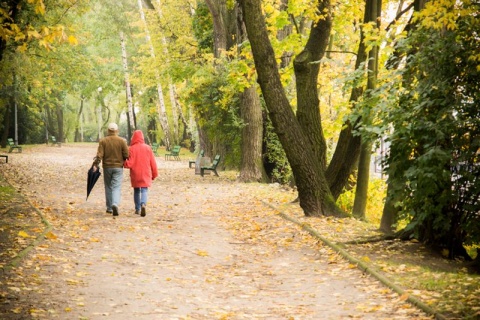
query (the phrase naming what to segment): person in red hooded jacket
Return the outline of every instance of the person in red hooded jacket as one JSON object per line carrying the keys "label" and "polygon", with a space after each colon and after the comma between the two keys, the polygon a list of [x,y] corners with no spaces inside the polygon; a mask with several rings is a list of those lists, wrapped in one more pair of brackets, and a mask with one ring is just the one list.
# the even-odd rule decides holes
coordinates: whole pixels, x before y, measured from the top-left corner
{"label": "person in red hooded jacket", "polygon": [[158,175],[158,171],[155,157],[151,147],[144,142],[144,136],[142,130],[135,130],[132,137],[129,149],[129,158],[124,163],[124,167],[130,169],[130,173],[131,185],[134,189],[135,214],[140,214],[143,218],[146,214],[146,206],[148,198],[148,188],[152,186],[152,182]]}

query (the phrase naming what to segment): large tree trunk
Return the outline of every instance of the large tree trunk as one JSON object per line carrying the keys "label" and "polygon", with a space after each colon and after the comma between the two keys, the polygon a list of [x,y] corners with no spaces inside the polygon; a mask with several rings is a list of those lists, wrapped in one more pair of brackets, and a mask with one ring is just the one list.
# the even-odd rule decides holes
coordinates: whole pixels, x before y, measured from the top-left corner
{"label": "large tree trunk", "polygon": [[380,226],[379,230],[386,234],[392,234],[394,231],[394,224],[396,220],[398,213],[398,209],[394,206],[395,200],[391,198],[392,190],[392,185],[388,183],[387,188],[387,195],[381,219]]}
{"label": "large tree trunk", "polygon": [[[341,214],[329,190],[321,163],[316,157],[315,151],[311,145],[308,137],[306,137],[290,105],[282,86],[274,51],[269,40],[260,2],[255,0],[241,0],[241,4],[245,18],[245,23],[253,54],[259,82],[274,128],[285,151],[295,177],[299,195],[300,204],[306,216]],[[308,58],[308,51],[303,57]]]}
{"label": "large tree trunk", "polygon": [[294,63],[297,97],[297,118],[305,136],[306,136],[313,152],[315,158],[320,164],[322,170],[326,170],[326,161],[327,147],[322,128],[318,92],[317,88],[318,84],[319,62],[324,55],[327,47],[332,25],[330,2],[329,0],[320,0],[317,7],[318,12],[325,13],[323,17],[313,24],[309,38],[303,51],[295,58]]}
{"label": "large tree trunk", "polygon": [[[262,154],[263,138],[263,117],[260,99],[256,90],[257,86],[254,84],[250,87],[245,89],[240,98],[240,114],[245,126],[242,129],[242,146],[241,144],[242,155],[240,169],[239,181],[248,182],[267,182],[267,175],[264,166]],[[242,12],[241,8],[237,8],[237,16],[238,44],[242,43],[248,39],[246,31]]]}
{"label": "large tree trunk", "polygon": [[252,87],[245,89],[241,96],[240,109],[241,107],[241,115],[245,125],[242,130],[242,152],[241,167],[239,181],[246,182],[266,182],[266,173],[263,164],[262,154],[263,122],[262,112],[258,95],[254,85]]}
{"label": "large tree trunk", "polygon": [[3,129],[1,139],[1,144],[2,148],[6,148],[7,144],[7,140],[9,137],[10,128],[11,120],[11,103],[6,103],[5,108],[1,108],[4,110],[3,119]]}

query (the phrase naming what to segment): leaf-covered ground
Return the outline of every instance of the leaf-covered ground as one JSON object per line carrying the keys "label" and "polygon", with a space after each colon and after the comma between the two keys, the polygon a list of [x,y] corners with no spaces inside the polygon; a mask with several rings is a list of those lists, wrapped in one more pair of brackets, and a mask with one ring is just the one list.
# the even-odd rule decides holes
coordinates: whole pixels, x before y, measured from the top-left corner
{"label": "leaf-covered ground", "polygon": [[[406,291],[398,294],[305,230],[308,226],[333,243],[344,243],[376,234],[375,227],[352,219],[304,218],[295,202],[296,192],[271,185],[236,183],[234,172],[220,172],[220,178],[208,175],[203,178],[187,167],[192,156],[182,156],[182,161],[165,161],[162,156],[157,158],[161,174],[150,190],[146,218],[133,214],[133,194],[129,181],[129,173],[125,170],[120,216],[115,219],[105,212],[102,178],[86,202],[86,174],[96,150],[96,144],[67,144],[60,147],[26,146],[23,153],[10,155],[9,164],[0,164],[0,260],[0,319],[301,319],[429,319],[434,318],[408,302],[413,296],[450,319],[479,317],[480,296],[478,276],[469,273],[460,262],[449,262],[433,255],[417,243],[384,242],[361,245],[342,245],[343,250]],[[283,213],[299,221],[299,226],[284,218]]]}

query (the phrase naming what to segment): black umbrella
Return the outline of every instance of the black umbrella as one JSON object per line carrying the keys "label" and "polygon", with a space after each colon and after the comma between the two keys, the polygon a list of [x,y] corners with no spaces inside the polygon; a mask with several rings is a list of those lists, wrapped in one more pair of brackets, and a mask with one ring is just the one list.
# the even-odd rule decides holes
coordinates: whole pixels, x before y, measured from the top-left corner
{"label": "black umbrella", "polygon": [[94,171],[93,166],[88,170],[87,189],[87,195],[86,200],[87,200],[90,193],[101,174],[99,169],[98,167],[96,171]]}

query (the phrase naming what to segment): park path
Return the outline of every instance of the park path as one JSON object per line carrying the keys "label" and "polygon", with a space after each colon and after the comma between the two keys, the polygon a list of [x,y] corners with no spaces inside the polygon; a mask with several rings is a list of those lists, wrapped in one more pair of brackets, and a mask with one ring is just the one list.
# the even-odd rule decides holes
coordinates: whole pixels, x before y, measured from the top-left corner
{"label": "park path", "polygon": [[102,180],[101,178],[86,202],[86,174],[96,150],[96,144],[67,144],[60,147],[38,146],[24,149],[24,153],[12,155],[9,164],[0,167],[9,182],[23,193],[53,227],[43,241],[22,260],[21,264],[3,277],[2,282],[7,285],[2,297],[6,300],[0,306],[0,319],[24,319],[27,313],[34,319],[139,319],[373,319],[430,319],[378,282],[360,271],[297,227],[279,217],[275,211],[263,204],[262,200],[273,203],[290,201],[296,197],[292,191],[284,191],[273,185],[247,184],[236,183],[229,173],[220,173],[221,177],[195,175],[184,156],[181,161],[167,161],[157,156],[160,175],[150,190],[147,216],[143,218],[133,214],[133,194],[129,181],[129,173],[125,171],[119,217],[115,219],[105,212]]}

